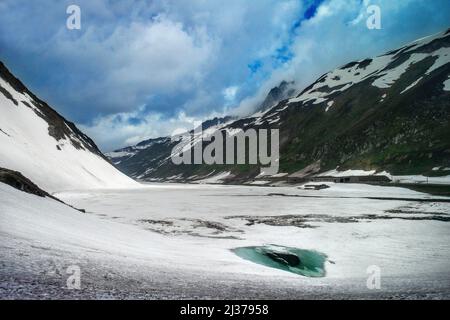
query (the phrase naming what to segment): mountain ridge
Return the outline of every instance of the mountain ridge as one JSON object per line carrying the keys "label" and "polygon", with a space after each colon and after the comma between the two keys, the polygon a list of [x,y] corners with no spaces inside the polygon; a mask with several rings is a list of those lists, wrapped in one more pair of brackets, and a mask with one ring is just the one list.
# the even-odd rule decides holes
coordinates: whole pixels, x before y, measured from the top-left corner
{"label": "mountain ridge", "polygon": [[[261,111],[251,116],[239,119],[218,130],[253,129],[276,128],[280,130],[281,171],[292,175],[314,164],[319,164],[315,173],[325,172],[337,168],[341,170],[356,169],[388,171],[394,174],[417,174],[440,175],[449,174],[444,169],[450,167],[449,115],[450,35],[448,31],[417,40],[379,56],[351,62],[324,74],[294,97],[283,100],[265,111]],[[233,181],[254,179],[260,170],[254,166],[175,166],[169,162],[172,144],[166,141],[158,146],[161,161],[146,166],[146,160],[152,153],[151,148],[140,151],[137,155],[116,164],[120,169],[136,178],[147,180],[171,180],[190,181],[211,176],[220,172],[230,172]]]}

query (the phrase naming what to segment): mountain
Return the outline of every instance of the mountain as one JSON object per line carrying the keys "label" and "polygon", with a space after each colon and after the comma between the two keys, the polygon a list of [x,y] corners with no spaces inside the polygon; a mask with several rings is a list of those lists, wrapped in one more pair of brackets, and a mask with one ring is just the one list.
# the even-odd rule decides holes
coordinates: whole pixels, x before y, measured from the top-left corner
{"label": "mountain", "polygon": [[291,97],[295,94],[296,90],[294,81],[288,82],[283,80],[278,86],[271,89],[265,99],[257,109],[256,111],[265,111],[270,108],[277,104],[283,100]]}
{"label": "mountain", "polygon": [[[418,175],[441,176],[449,174],[450,162],[450,56],[450,30],[442,33],[421,39],[377,57],[351,62],[322,76],[296,96],[282,101],[265,111],[204,131],[203,137],[209,136],[216,130],[234,132],[239,129],[280,129],[280,171],[292,175],[313,175],[335,170],[355,169],[378,172],[385,171],[397,175]],[[195,180],[227,175],[232,182],[244,182],[252,179],[260,173],[258,165],[174,165],[171,160],[172,148],[176,145],[168,138],[161,138],[155,143],[116,163],[118,168],[136,178],[147,180]],[[267,96],[277,96],[276,90]]]}
{"label": "mountain", "polygon": [[[149,139],[141,142],[134,146],[125,147],[106,154],[113,163],[121,170],[128,175],[139,180],[164,180],[171,177],[172,164],[171,159],[172,149],[178,144],[177,137],[159,137],[161,138]],[[225,127],[235,121],[235,117],[228,116],[221,118],[216,118],[205,121],[201,124],[202,133],[210,134]],[[193,134],[195,130],[192,130],[180,136]],[[195,168],[186,168],[182,171],[186,172]],[[167,169],[166,173],[160,176],[161,173]],[[201,138],[197,135],[196,139]],[[157,172],[156,177],[153,173]]]}
{"label": "mountain", "polygon": [[450,31],[418,40],[403,47],[374,58],[349,63],[321,77],[296,97],[272,109],[259,118],[252,121],[249,126],[277,125],[281,130],[282,144],[281,170],[288,172],[300,170],[311,164],[320,162],[320,171],[329,170],[336,168],[345,169],[385,170],[394,174],[440,174],[432,168],[448,168],[450,164],[450,94],[449,90],[450,60]]}
{"label": "mountain", "polygon": [[[183,170],[175,170],[176,174],[174,174],[171,164],[171,157],[172,149],[178,144],[170,137],[162,137],[145,140],[135,145],[122,148],[105,154],[121,171],[134,178],[142,180],[156,181],[163,180],[186,180],[186,173],[196,171],[197,167],[187,166],[183,166]],[[296,90],[294,87],[295,82],[282,81],[279,85],[271,89],[263,101],[256,109],[257,112],[262,112],[274,106],[281,101],[293,95]],[[218,117],[202,122],[201,127],[206,136],[229,125],[238,119],[236,116],[227,116],[219,118]],[[205,178],[217,171],[204,168],[200,174],[190,178]]]}
{"label": "mountain", "polygon": [[60,115],[46,103],[37,97],[0,62],[0,109],[1,113],[0,122],[0,168],[16,171],[48,192],[76,189],[107,188],[114,187],[120,188],[136,185],[137,183],[116,169],[100,151],[92,140],[78,129],[73,123],[68,121]]}

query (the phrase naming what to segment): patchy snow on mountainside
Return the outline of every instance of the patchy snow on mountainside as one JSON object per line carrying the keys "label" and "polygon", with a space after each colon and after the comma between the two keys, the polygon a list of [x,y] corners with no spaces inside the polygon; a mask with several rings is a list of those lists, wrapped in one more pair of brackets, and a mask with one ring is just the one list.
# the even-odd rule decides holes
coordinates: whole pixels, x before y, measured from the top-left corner
{"label": "patchy snow on mountainside", "polygon": [[448,79],[444,82],[444,90],[446,91],[450,91],[450,78]]}
{"label": "patchy snow on mountainside", "polygon": [[115,152],[111,152],[104,154],[107,156],[112,159],[116,158],[129,157],[134,155],[136,153],[131,152],[121,151],[113,151]]}
{"label": "patchy snow on mountainside", "polygon": [[141,151],[152,147],[156,145],[161,144],[169,143],[171,139],[167,137],[163,137],[159,138],[151,139],[140,142],[136,145],[127,147],[110,152],[104,154],[116,165],[120,164],[122,161],[127,160],[133,157]]}
{"label": "patchy snow on mountainside", "polygon": [[[47,122],[40,108],[38,102],[26,92],[18,92],[4,79],[0,76],[0,110],[1,114],[0,121],[0,129],[4,134],[0,133],[0,167],[18,171],[45,190],[50,192],[73,189],[98,188],[120,188],[137,186],[138,184],[120,172],[102,157],[95,145],[74,131],[66,122],[65,129],[50,127],[51,123]],[[57,139],[50,134],[57,130],[66,130],[69,134],[63,134]],[[62,122],[61,117],[51,109],[52,117]],[[97,154],[87,148],[98,151]]]}
{"label": "patchy snow on mountainside", "polygon": [[195,183],[206,184],[211,184],[222,183],[225,179],[231,175],[231,172],[221,172],[210,177],[199,180],[196,180]]}
{"label": "patchy snow on mountainside", "polygon": [[[436,35],[424,38],[415,42],[396,51],[371,59],[366,59],[350,63],[323,76],[310,88],[295,98],[290,99],[288,103],[296,103],[301,102],[305,103],[310,102],[314,104],[319,104],[327,101],[329,97],[337,93],[345,91],[352,86],[370,78],[374,78],[372,85],[382,89],[390,88],[413,64],[420,62],[427,58],[431,57],[436,59],[431,67],[426,71],[425,75],[429,75],[432,72],[450,62],[450,48],[446,47],[437,49],[429,53],[409,53],[427,45],[437,39],[445,37],[445,34],[441,33]],[[401,54],[409,54],[408,59],[395,67],[389,67],[392,63],[396,62]],[[413,86],[418,83],[420,81],[418,78]],[[411,88],[403,90],[406,91]]]}

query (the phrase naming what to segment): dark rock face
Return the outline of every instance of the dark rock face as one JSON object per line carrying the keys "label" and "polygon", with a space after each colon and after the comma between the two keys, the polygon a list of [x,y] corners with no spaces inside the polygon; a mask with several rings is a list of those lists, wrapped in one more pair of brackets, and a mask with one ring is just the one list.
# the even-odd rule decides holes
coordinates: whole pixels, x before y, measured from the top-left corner
{"label": "dark rock face", "polygon": [[28,193],[36,195],[40,197],[49,197],[54,198],[48,193],[41,189],[30,180],[22,175],[20,172],[14,171],[8,169],[0,168],[0,182],[10,185],[12,187],[22,191]]}
{"label": "dark rock face", "polygon": [[275,261],[288,266],[294,267],[300,265],[301,262],[299,257],[293,254],[286,253],[272,252],[266,252],[265,255]]}
{"label": "dark rock face", "polygon": [[71,206],[51,195],[45,191],[40,188],[30,180],[24,176],[20,172],[2,168],[0,168],[0,183],[3,183],[21,191],[41,197],[47,197],[66,205],[72,208],[81,212],[85,213],[85,209],[78,209]]}

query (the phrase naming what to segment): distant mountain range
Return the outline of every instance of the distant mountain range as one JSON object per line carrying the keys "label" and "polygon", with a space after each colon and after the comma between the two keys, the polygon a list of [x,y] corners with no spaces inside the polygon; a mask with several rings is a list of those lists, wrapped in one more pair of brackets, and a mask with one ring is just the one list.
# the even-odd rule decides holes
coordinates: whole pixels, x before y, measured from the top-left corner
{"label": "distant mountain range", "polygon": [[[289,175],[309,176],[335,169],[341,170],[352,169],[383,171],[398,175],[417,174],[440,176],[450,174],[450,30],[442,33],[418,40],[380,56],[352,62],[325,74],[295,97],[296,90],[293,83],[282,82],[279,87],[272,89],[256,114],[240,119],[216,119],[209,122],[207,134],[211,135],[215,130],[228,131],[239,129],[280,129],[280,171]],[[155,180],[192,181],[210,178],[217,175],[227,176],[227,181],[236,182],[252,181],[259,173],[259,165],[174,165],[171,160],[171,152],[175,144],[169,136],[145,141],[133,146],[117,150],[107,155],[121,171],[137,179],[150,181]]]}
{"label": "distant mountain range", "polygon": [[[322,76],[307,88],[300,92],[293,82],[284,81],[271,90],[254,115],[241,118],[232,117],[216,118],[204,122],[201,137],[207,138],[217,131],[230,132],[251,129],[280,129],[280,177],[310,177],[332,171],[336,173],[347,169],[389,173],[397,175],[447,176],[450,172],[450,30],[442,33],[418,40],[380,56],[349,63]],[[73,189],[133,186],[135,182],[127,176],[144,181],[194,181],[203,180],[242,183],[253,181],[260,173],[260,165],[175,165],[171,159],[173,148],[179,143],[168,137],[149,139],[136,145],[114,151],[105,157],[90,138],[31,92],[0,61],[0,144],[0,168],[17,172],[7,176],[20,176],[49,192]],[[122,172],[117,171],[109,160]],[[202,149],[209,144],[203,142]]]}

